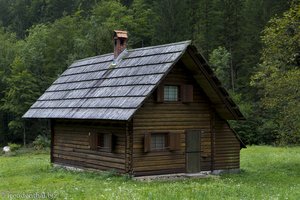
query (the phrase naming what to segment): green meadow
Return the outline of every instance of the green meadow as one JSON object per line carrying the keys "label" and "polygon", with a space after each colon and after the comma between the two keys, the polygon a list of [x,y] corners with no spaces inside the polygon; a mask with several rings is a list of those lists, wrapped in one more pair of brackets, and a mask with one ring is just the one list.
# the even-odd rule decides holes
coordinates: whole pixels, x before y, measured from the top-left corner
{"label": "green meadow", "polygon": [[111,172],[79,172],[71,171],[59,168],[53,168],[49,162],[49,152],[39,152],[29,151],[25,153],[21,152],[14,156],[0,156],[0,199],[32,199],[36,198],[51,199],[158,199],[227,199],[300,199],[300,147],[281,147],[259,146],[251,146],[241,151],[241,173],[237,174],[230,174],[218,176],[211,176],[207,178],[197,178],[172,181],[157,181],[143,182],[130,179],[128,176],[119,176]]}

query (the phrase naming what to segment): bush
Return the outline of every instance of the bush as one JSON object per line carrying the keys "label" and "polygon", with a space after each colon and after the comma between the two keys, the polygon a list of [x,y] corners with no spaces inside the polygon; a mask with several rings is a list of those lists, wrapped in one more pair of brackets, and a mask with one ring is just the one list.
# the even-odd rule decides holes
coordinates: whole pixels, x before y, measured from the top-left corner
{"label": "bush", "polygon": [[51,147],[50,146],[50,142],[51,143],[49,139],[46,135],[38,135],[34,141],[33,140],[33,145],[36,150],[41,150],[47,148]]}
{"label": "bush", "polygon": [[14,152],[21,148],[21,145],[13,143],[8,143],[9,148],[10,146],[10,151],[13,152]]}

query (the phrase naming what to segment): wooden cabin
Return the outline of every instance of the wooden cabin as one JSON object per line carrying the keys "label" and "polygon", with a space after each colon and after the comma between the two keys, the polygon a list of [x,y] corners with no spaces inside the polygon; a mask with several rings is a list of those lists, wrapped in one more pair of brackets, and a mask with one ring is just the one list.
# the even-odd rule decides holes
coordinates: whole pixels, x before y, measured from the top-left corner
{"label": "wooden cabin", "polygon": [[97,56],[76,61],[64,71],[61,75],[30,108],[23,117],[28,118],[40,118],[51,119],[51,163],[82,168],[88,168],[100,170],[113,170],[135,176],[180,173],[195,173],[203,171],[238,170],[240,166],[240,149],[245,147],[236,132],[232,130],[226,120],[239,120],[244,118],[238,107],[230,97],[203,57],[189,41],[175,43],[128,50],[126,49],[127,31],[114,31],[115,48],[114,53]]}

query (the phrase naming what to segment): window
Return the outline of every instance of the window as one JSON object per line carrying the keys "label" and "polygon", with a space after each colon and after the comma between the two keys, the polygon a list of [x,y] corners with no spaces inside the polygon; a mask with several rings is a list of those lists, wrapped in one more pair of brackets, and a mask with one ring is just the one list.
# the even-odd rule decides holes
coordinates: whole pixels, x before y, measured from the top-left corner
{"label": "window", "polygon": [[167,136],[166,138],[167,134],[165,133],[157,133],[155,134],[151,134],[151,150],[162,150],[166,148],[168,146],[167,141]]}
{"label": "window", "polygon": [[164,86],[164,101],[179,101],[179,86],[175,86],[168,85]]}
{"label": "window", "polygon": [[159,132],[158,133],[153,132],[155,133],[145,133],[144,142],[144,152],[159,151],[163,151],[167,150],[172,151],[181,149],[180,148],[180,133]]}
{"label": "window", "polygon": [[112,152],[112,139],[113,137],[111,133],[98,133],[90,132],[89,134],[90,140],[89,145],[90,143],[90,149],[93,150],[97,150],[109,152]]}
{"label": "window", "polygon": [[98,134],[98,139],[97,144],[98,148],[107,149],[111,148],[111,134],[107,133],[101,133],[103,134]]}
{"label": "window", "polygon": [[158,103],[169,102],[173,102],[192,103],[193,101],[193,95],[194,97],[193,90],[193,85],[182,84],[180,85],[164,85],[162,84],[158,86],[156,96],[156,100]]}

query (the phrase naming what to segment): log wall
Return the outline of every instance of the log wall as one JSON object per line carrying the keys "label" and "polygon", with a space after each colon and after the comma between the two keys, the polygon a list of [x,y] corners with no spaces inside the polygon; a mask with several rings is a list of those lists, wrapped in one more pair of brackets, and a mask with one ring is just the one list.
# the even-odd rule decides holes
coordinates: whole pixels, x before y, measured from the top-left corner
{"label": "log wall", "polygon": [[[77,120],[56,120],[52,122],[53,126],[52,135],[53,135],[52,158],[53,163],[68,165],[85,168],[91,168],[101,170],[115,170],[124,174],[125,170],[125,128],[126,130],[125,122],[121,123],[121,122],[94,121],[84,120],[81,121]],[[108,132],[113,134],[115,139],[114,144],[113,152],[104,152],[100,150],[90,150],[89,136],[91,132],[102,133],[106,133]]]}
{"label": "log wall", "polygon": [[217,116],[215,122],[215,139],[214,160],[214,169],[217,170],[235,169],[239,169],[240,165],[240,142],[237,138],[235,134],[226,121]]}
{"label": "log wall", "polygon": [[[101,170],[115,170],[121,173],[130,173],[136,176],[170,173],[177,173],[186,172],[186,131],[190,129],[197,129],[201,130],[201,140],[200,165],[201,171],[224,169],[235,169],[239,168],[240,143],[226,121],[220,118],[215,112],[208,98],[203,91],[195,81],[189,71],[179,62],[165,78],[161,84],[180,85],[193,85],[193,102],[189,103],[175,102],[165,102],[161,103],[157,102],[156,91],[149,97],[144,104],[134,115],[130,123],[113,121],[89,120],[52,120],[52,145],[51,161],[54,163]],[[144,134],[151,132],[168,132],[171,134],[180,133],[180,149],[173,151],[168,150],[144,153]],[[89,134],[93,132],[100,133],[113,133],[115,139],[113,152],[105,152],[98,150],[91,150]]]}
{"label": "log wall", "polygon": [[[185,141],[185,131],[188,129],[200,129],[205,132],[201,135],[201,170],[211,170],[211,114],[212,110],[208,99],[202,90],[193,79],[192,76],[180,62],[178,63],[166,77],[162,84],[175,84],[173,85],[189,84],[193,85],[194,90],[193,95],[193,102],[185,104],[181,102],[170,102],[158,103],[156,99],[156,91],[151,95],[144,104],[133,117],[133,174],[137,176],[144,175],[186,172]],[[180,133],[180,150],[174,151],[170,151],[150,152],[144,153],[144,134],[148,132],[160,132],[162,131],[167,131],[171,133]]]}

